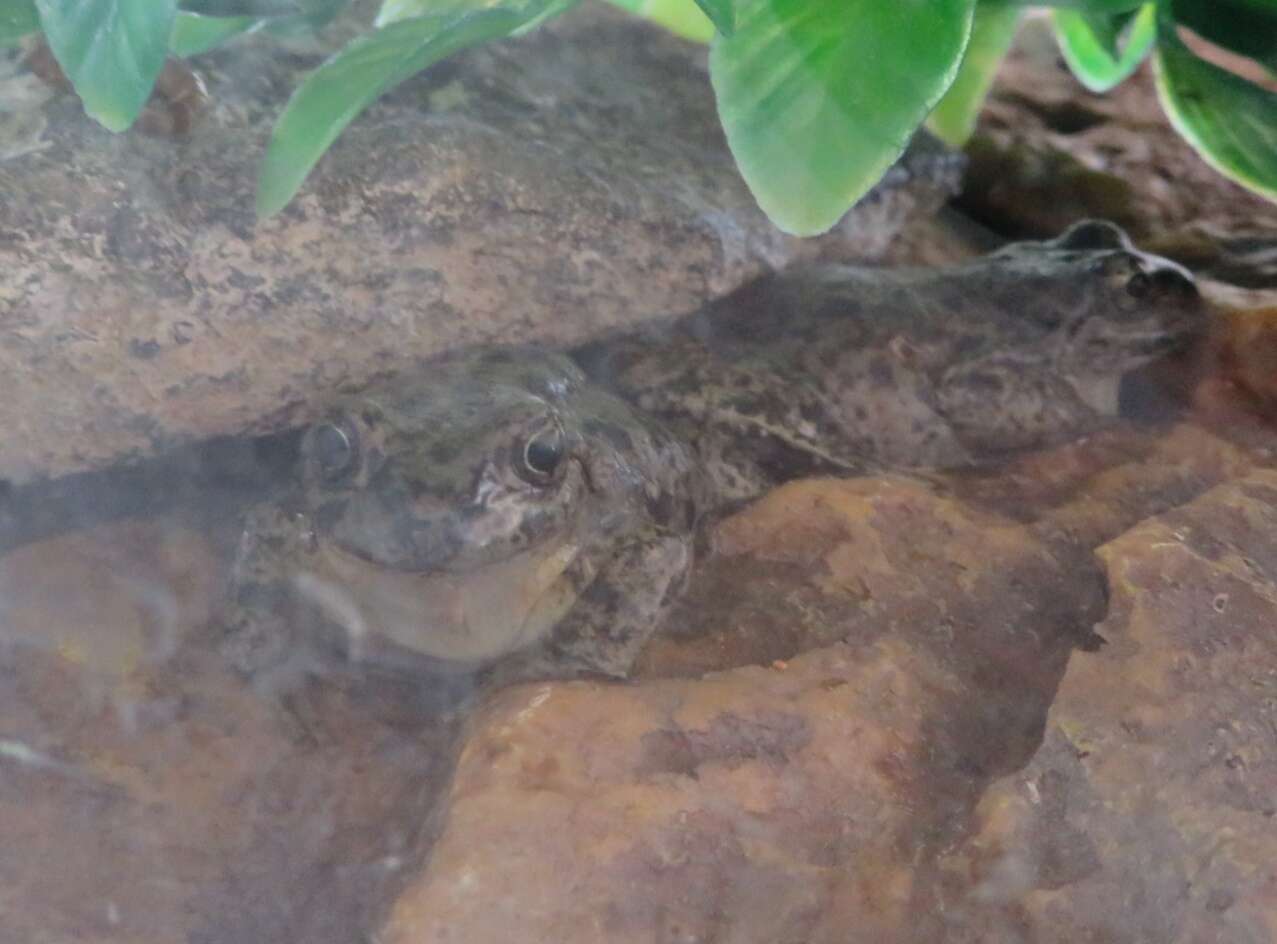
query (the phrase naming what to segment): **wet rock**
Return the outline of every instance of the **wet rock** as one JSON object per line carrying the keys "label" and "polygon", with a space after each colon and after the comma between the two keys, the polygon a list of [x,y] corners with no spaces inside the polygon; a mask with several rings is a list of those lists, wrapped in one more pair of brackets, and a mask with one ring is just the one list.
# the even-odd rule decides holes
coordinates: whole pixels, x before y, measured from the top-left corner
{"label": "wet rock", "polygon": [[[1243,447],[1192,422],[1182,422],[1154,432],[1142,432],[1125,427],[1069,445],[1024,456],[992,474],[954,478],[954,490],[969,501],[1032,524],[1033,533],[1050,544],[1083,549],[1095,548],[1145,519],[1189,501],[1218,484],[1248,473],[1262,460],[1253,448]],[[1277,435],[1267,434],[1268,444],[1277,444]]]}
{"label": "wet rock", "polygon": [[1227,179],[1209,167],[1171,127],[1158,102],[1151,63],[1146,63],[1132,78],[1104,96],[1087,92],[1069,72],[1049,33],[1049,19],[1028,20],[1001,69],[968,151],[971,162],[959,206],[1006,237],[1046,237],[1084,216],[1105,216],[1122,223],[1147,250],[1169,255],[1196,269],[1240,284],[1275,286],[1272,233],[1277,232],[1277,207]]}
{"label": "wet rock", "polygon": [[[769,660],[692,680],[654,679],[627,685],[568,683],[510,689],[488,704],[473,722],[447,805],[447,822],[426,869],[396,902],[380,939],[388,944],[452,941],[755,941],[850,942],[912,939],[920,919],[912,904],[927,879],[916,864],[952,839],[987,780],[1027,759],[1069,650],[1100,612],[1099,572],[1065,566],[1021,527],[969,510],[913,481],[800,482],[780,489],[720,528],[719,541],[737,578],[734,600],[717,612],[724,644],[741,621],[760,627],[728,661]],[[692,670],[689,656],[650,656],[648,673]]]}
{"label": "wet rock", "polygon": [[1270,419],[1277,418],[1277,305],[1265,307],[1241,307],[1222,312],[1216,323],[1215,356],[1218,360],[1217,373],[1220,378],[1232,384],[1244,396],[1250,399],[1255,410]]}
{"label": "wet rock", "polygon": [[1050,712],[1044,743],[1027,767],[995,785],[980,803],[974,837],[945,864],[957,886],[964,888],[948,911],[960,916],[961,940],[1161,942],[1220,941],[1240,944],[1274,940],[1277,925],[1277,680],[1277,472],[1257,471],[1134,528],[1100,549],[1110,585],[1110,611],[1097,630],[1107,642],[1097,651],[1074,654]]}
{"label": "wet rock", "polygon": [[211,618],[224,574],[212,548],[199,535],[174,524],[133,520],[95,528],[31,544],[0,557],[0,648],[33,648],[60,657],[78,678],[90,704],[107,698],[119,709],[126,724],[142,693],[132,690],[133,676],[144,667],[168,660],[192,633],[205,627]]}
{"label": "wet rock", "polygon": [[989,131],[979,131],[965,147],[970,160],[959,205],[977,219],[1009,236],[1039,238],[1044,234],[1059,233],[1078,220],[1092,218],[1112,220],[1135,234],[1146,228],[1138,206],[1137,188],[1121,177],[1091,168],[1068,152],[1034,140],[1020,131],[1001,136]]}
{"label": "wet rock", "polygon": [[[765,664],[844,639],[857,647],[889,635],[915,636],[952,665],[1000,664],[1026,681],[1040,666],[1043,674],[1034,684],[1047,689],[1056,664],[1038,646],[1060,645],[1057,655],[1068,651],[1103,610],[1097,570],[1065,547],[1062,558],[1047,548],[1025,526],[977,509],[908,478],[801,481],[776,490],[715,529],[713,554],[696,574],[689,592],[676,606],[666,631],[652,640],[635,669],[640,676],[690,675],[745,664]],[[1044,641],[1023,650],[1019,634],[1026,620],[1040,629]]]}
{"label": "wet rock", "polygon": [[0,663],[0,836],[0,881],[5,889],[0,918],[5,942],[92,940],[104,944],[295,942],[349,944],[362,936],[417,861],[433,803],[447,781],[454,755],[455,720],[410,712],[413,691],[400,683],[390,699],[398,716],[377,706],[365,686],[325,686],[309,692],[303,723],[208,662],[185,660],[145,679],[150,700],[130,727],[83,697],[78,668],[37,649],[8,653]]}
{"label": "wet rock", "polygon": [[955,186],[959,159],[933,145],[920,145],[824,243],[803,243],[776,232],[758,210],[731,162],[715,113],[702,49],[602,6],[575,11],[527,37],[473,50],[407,83],[369,109],[337,142],[291,207],[267,222],[255,220],[252,194],[267,134],[291,90],[324,55],[250,36],[199,60],[212,103],[191,135],[176,139],[110,134],[84,117],[72,95],[45,102],[11,58],[0,79],[22,90],[23,141],[9,141],[0,172],[0,365],[10,394],[0,406],[0,479],[55,474],[152,453],[178,440],[277,428],[307,419],[317,396],[466,344],[537,339],[564,344],[644,318],[682,312],[805,253],[846,257],[878,254],[906,219],[931,213]]}

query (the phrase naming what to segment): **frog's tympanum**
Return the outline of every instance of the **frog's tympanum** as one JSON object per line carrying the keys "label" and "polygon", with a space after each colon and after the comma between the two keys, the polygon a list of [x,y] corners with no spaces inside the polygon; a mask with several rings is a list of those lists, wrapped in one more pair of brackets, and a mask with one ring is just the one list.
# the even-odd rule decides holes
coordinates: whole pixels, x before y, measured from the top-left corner
{"label": "frog's tympanum", "polygon": [[789,478],[887,468],[952,467],[1085,434],[1116,416],[1120,375],[1179,346],[1204,327],[1204,311],[1190,275],[1171,262],[1136,251],[1120,228],[1095,222],[1079,224],[1053,241],[1015,244],[969,264],[934,271],[826,266],[762,280],[703,311],[660,327],[596,342],[567,356],[529,348],[500,349],[465,356],[345,402],[305,435],[301,497],[296,508],[259,510],[247,532],[240,568],[247,625],[264,600],[276,612],[286,600],[304,603],[339,627],[354,658],[385,644],[452,665],[479,665],[536,645],[543,665],[623,675],[658,620],[663,602],[686,574],[696,521]]}

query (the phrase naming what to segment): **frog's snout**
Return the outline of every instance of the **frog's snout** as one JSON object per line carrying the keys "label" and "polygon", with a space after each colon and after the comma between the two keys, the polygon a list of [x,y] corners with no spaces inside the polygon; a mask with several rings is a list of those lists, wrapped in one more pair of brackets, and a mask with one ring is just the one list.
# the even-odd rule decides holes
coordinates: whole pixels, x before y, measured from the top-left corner
{"label": "frog's snout", "polygon": [[1125,288],[1128,295],[1142,302],[1197,303],[1200,299],[1200,293],[1195,280],[1189,271],[1168,259],[1139,253],[1135,260],[1134,270],[1127,280]]}

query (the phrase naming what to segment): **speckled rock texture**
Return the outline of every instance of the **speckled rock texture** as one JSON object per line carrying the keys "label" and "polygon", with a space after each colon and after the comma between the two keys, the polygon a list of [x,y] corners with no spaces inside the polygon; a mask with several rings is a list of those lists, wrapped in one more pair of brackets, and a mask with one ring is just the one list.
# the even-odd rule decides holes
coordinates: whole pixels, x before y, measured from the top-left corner
{"label": "speckled rock texture", "polygon": [[374,923],[405,870],[412,871],[438,795],[447,784],[455,753],[456,718],[436,715],[418,699],[420,685],[385,679],[375,686],[330,679],[287,710],[241,683],[201,642],[217,570],[207,562],[211,550],[188,531],[160,521],[130,521],[36,544],[0,559],[0,941],[9,944],[93,941],[99,944],[352,944]]}
{"label": "speckled rock texture", "polygon": [[[777,566],[769,597],[795,617],[823,595],[830,601],[820,621],[833,638],[790,659],[713,674],[699,680],[669,679],[628,686],[576,683],[511,689],[485,708],[466,741],[450,797],[447,825],[422,876],[400,897],[380,938],[386,944],[526,942],[861,942],[896,940],[917,921],[918,859],[950,839],[986,780],[1026,759],[1071,647],[1101,611],[1099,572],[1067,569],[1018,525],[999,523],[908,480],[808,481],[780,488],[727,526],[731,546]],[[831,611],[840,597],[846,610],[840,620]]]}
{"label": "speckled rock texture", "polygon": [[23,480],[152,453],[172,442],[222,433],[272,429],[307,418],[317,396],[458,346],[495,341],[572,341],[643,318],[683,312],[803,253],[847,258],[879,255],[906,219],[928,215],[955,188],[961,159],[932,145],[915,151],[827,239],[804,243],[779,234],[755,206],[726,149],[713,106],[702,49],[598,4],[575,11],[527,37],[469,52],[409,82],[369,109],[343,134],[293,204],[276,218],[259,223],[252,207],[257,168],[272,121],[302,76],[323,58],[251,37],[197,61],[214,102],[189,138],[112,135],[86,119],[71,95],[53,96],[11,59],[0,63],[1,97],[14,104],[0,119],[0,361],[6,395],[0,399],[0,478]]}
{"label": "speckled rock texture", "polygon": [[1096,629],[1106,642],[1098,651],[1074,654],[1049,714],[1044,743],[1025,769],[995,784],[980,802],[971,838],[945,865],[968,891],[962,940],[1057,942],[1220,942],[1258,944],[1277,939],[1277,541],[1277,473],[1266,469],[1216,488],[1191,503],[1144,522],[1101,548],[1110,592],[1109,614]]}
{"label": "speckled rock texture", "polygon": [[1037,18],[1024,27],[1002,69],[967,152],[971,160],[960,203],[965,210],[1009,238],[1048,237],[1080,218],[1101,216],[1122,224],[1147,250],[1169,255],[1203,273],[1242,285],[1277,288],[1277,266],[1273,265],[1277,206],[1217,173],[1173,130],[1158,101],[1151,62],[1144,64],[1132,78],[1105,95],[1090,94],[1069,71],[1054,42],[1047,18]]}

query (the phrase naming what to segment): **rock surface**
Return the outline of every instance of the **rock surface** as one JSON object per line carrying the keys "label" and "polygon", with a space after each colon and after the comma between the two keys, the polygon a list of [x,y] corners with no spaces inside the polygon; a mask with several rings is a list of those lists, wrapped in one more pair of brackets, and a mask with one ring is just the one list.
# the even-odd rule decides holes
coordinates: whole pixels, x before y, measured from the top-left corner
{"label": "rock surface", "polygon": [[978,807],[973,838],[945,863],[961,884],[973,885],[963,923],[972,940],[1159,942],[1213,941],[1258,944],[1277,937],[1277,604],[1277,472],[1260,470],[1134,528],[1098,551],[1106,567],[1111,599],[1108,617],[1097,628],[1107,643],[1097,651],[1074,654],[1050,711],[1044,743],[1027,767],[993,786]]}
{"label": "rock surface", "polygon": [[[87,939],[104,944],[259,944],[266,941],[347,944],[360,938],[416,859],[434,802],[452,769],[456,722],[421,705],[419,683],[328,680],[287,711],[230,676],[208,649],[207,608],[216,570],[201,565],[211,552],[187,531],[136,520],[30,546],[0,559],[0,592],[8,609],[0,615],[0,719],[0,941],[38,944]],[[159,615],[171,616],[169,648],[178,652],[164,663],[151,648]]]}
{"label": "rock surface", "polygon": [[1026,23],[1003,66],[968,150],[971,161],[960,202],[963,209],[1008,238],[1048,237],[1080,218],[1103,216],[1124,225],[1146,249],[1169,255],[1199,271],[1243,285],[1277,287],[1277,266],[1273,266],[1277,206],[1233,183],[1208,166],[1171,127],[1158,102],[1151,63],[1146,63],[1132,78],[1104,96],[1088,93],[1068,70],[1050,34],[1049,20],[1038,18]]}
{"label": "rock surface", "polygon": [[72,96],[54,97],[30,74],[9,74],[3,98],[16,104],[0,125],[0,360],[8,394],[0,405],[0,478],[21,480],[153,453],[174,441],[277,427],[305,419],[317,396],[464,344],[537,339],[563,343],[643,318],[683,312],[801,254],[876,256],[907,218],[929,215],[956,185],[960,159],[934,147],[917,149],[828,239],[808,244],[783,236],[764,219],[735,170],[716,119],[702,49],[601,5],[571,13],[527,37],[471,51],[407,83],[372,107],[343,134],[293,204],[276,218],[259,223],[252,208],[257,168],[271,124],[299,79],[322,59],[249,37],[200,60],[214,104],[188,138],[112,135],[84,117]]}
{"label": "rock surface", "polygon": [[[486,707],[467,739],[449,801],[447,826],[423,875],[400,897],[380,938],[387,944],[521,941],[631,941],[838,942],[895,940],[914,923],[918,858],[951,838],[985,781],[1026,758],[1071,646],[1100,612],[1099,572],[1065,568],[1019,526],[1002,524],[909,481],[800,482],[777,490],[727,526],[722,540],[775,575],[758,595],[796,619],[827,597],[818,628],[798,627],[808,651],[763,667],[743,667],[694,681],[669,679],[630,685],[575,683],[511,689]],[[735,559],[742,587],[758,576]]]}

